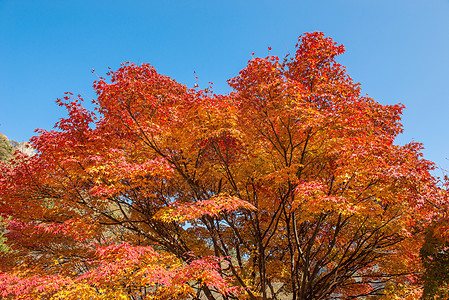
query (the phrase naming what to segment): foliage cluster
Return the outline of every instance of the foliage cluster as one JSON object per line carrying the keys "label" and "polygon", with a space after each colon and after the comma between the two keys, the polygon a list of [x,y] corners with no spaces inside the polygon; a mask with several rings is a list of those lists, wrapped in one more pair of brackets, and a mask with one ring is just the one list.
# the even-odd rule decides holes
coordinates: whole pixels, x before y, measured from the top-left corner
{"label": "foliage cluster", "polygon": [[0,162],[6,162],[10,160],[12,158],[15,151],[15,150],[12,143],[11,142],[6,136],[0,133]]}
{"label": "foliage cluster", "polygon": [[60,120],[53,131],[40,130],[31,141],[38,154],[29,158],[17,156],[10,165],[3,164],[0,171],[0,212],[8,217],[8,242],[13,251],[3,257],[0,290],[4,299],[204,299],[349,299],[363,297],[381,299],[417,299],[422,293],[417,277],[422,271],[419,254],[426,226],[439,217],[440,209],[446,205],[446,195],[431,175],[433,164],[421,158],[421,144],[394,145],[394,139],[402,130],[400,117],[403,105],[382,105],[360,93],[360,87],[334,59],[345,49],[318,31],[300,36],[295,54],[282,60],[274,56],[251,59],[238,76],[228,81],[234,91],[228,95],[216,95],[210,90],[190,89],[168,77],[158,74],[152,66],[128,63],[94,83],[96,111],[88,111],[82,105],[82,99],[69,93],[57,103],[66,108],[70,116]]}

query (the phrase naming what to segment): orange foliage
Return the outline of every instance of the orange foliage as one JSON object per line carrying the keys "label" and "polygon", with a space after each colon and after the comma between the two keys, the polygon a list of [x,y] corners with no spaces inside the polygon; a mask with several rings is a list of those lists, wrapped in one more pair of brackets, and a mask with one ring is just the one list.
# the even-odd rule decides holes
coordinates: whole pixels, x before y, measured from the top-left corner
{"label": "orange foliage", "polygon": [[228,95],[215,95],[209,90],[190,89],[159,73],[147,63],[140,66],[128,63],[94,83],[97,94],[95,113],[83,108],[81,98],[76,99],[69,93],[57,103],[68,110],[68,118],[59,120],[54,131],[40,130],[32,142],[38,154],[31,158],[18,157],[11,165],[2,165],[0,181],[1,213],[9,218],[7,237],[12,251],[1,260],[0,293],[5,299],[166,299],[200,297],[211,299],[327,299],[331,297],[375,297],[383,291],[390,294],[421,294],[415,278],[421,270],[418,257],[424,228],[439,212],[435,207],[444,204],[444,198],[430,172],[434,164],[421,158],[421,145],[414,143],[399,147],[392,142],[403,129],[399,121],[403,105],[382,105],[360,94],[360,88],[334,59],[345,50],[320,32],[301,35],[295,54],[281,61],[277,57],[253,58],[238,76],[228,81],[234,91]]}

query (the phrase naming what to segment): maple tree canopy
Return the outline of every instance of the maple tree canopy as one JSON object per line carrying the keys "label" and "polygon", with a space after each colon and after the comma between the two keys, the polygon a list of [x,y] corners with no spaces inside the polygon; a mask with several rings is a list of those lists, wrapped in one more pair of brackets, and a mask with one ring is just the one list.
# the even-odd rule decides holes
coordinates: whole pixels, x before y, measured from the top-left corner
{"label": "maple tree canopy", "polygon": [[190,89],[168,77],[158,74],[151,65],[126,63],[93,84],[97,94],[94,112],[83,108],[81,99],[68,94],[56,102],[67,109],[68,117],[57,122],[53,131],[40,130],[31,141],[38,154],[30,158],[19,155],[0,169],[0,211],[7,220],[7,243],[11,251],[1,259],[0,294],[5,299],[348,299],[364,296],[390,299],[419,297],[421,290],[416,277],[421,273],[419,250],[423,241],[423,230],[438,213],[444,198],[430,172],[434,164],[421,158],[421,144],[394,145],[394,139],[402,130],[400,117],[403,105],[383,105],[360,94],[360,88],[334,59],[345,49],[318,31],[300,36],[295,54],[282,60],[274,56],[251,59],[238,76],[227,81],[234,91],[227,95],[216,95],[209,89]]}

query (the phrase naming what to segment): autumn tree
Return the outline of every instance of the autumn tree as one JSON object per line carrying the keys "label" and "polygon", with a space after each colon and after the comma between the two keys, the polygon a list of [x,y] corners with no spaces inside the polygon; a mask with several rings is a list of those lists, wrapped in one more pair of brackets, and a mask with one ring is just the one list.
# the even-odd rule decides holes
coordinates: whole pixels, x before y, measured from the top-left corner
{"label": "autumn tree", "polygon": [[[422,277],[423,287],[423,299],[445,299],[449,298],[449,224],[449,219],[448,215],[449,209],[447,200],[438,208],[442,211],[441,212],[426,229],[425,239],[422,247],[420,253],[424,269]],[[449,185],[449,178],[446,174],[441,185],[446,191],[445,195],[447,198]]]}
{"label": "autumn tree", "polygon": [[423,246],[420,252],[424,267],[423,280],[424,285],[423,290],[423,299],[447,299],[449,296],[449,257],[447,241],[441,238],[439,234],[437,234],[432,226],[429,226]]}
{"label": "autumn tree", "polygon": [[394,145],[394,139],[402,130],[400,117],[403,105],[383,105],[361,94],[359,86],[334,59],[345,50],[320,32],[300,36],[295,54],[282,60],[274,56],[251,59],[238,76],[227,81],[234,91],[227,95],[216,95],[210,90],[190,89],[168,77],[158,74],[152,66],[128,63],[95,82],[95,112],[83,108],[81,99],[68,94],[57,103],[68,110],[69,117],[60,120],[52,131],[40,130],[31,141],[38,154],[31,158],[17,157],[11,166],[3,165],[0,182],[1,213],[10,216],[8,240],[14,252],[3,259],[0,284],[3,297],[35,297],[71,300],[76,295],[83,299],[154,299],[194,298],[219,299],[347,299],[360,297],[415,298],[421,293],[416,279],[421,271],[419,251],[423,241],[423,229],[439,211],[435,208],[443,198],[430,172],[434,164],[421,158],[421,144]]}

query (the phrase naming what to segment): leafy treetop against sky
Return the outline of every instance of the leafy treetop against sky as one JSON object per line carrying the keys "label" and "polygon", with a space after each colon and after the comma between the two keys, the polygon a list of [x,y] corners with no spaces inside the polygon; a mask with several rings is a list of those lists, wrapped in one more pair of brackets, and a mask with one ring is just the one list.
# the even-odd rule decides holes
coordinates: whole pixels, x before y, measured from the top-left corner
{"label": "leafy treetop against sky", "polygon": [[120,1],[23,1],[1,0],[0,5],[0,61],[2,65],[0,72],[0,131],[16,141],[29,140],[36,128],[51,129],[55,121],[66,114],[53,103],[67,91],[82,95],[86,98],[95,98],[92,81],[105,74],[109,67],[116,70],[122,62],[151,63],[158,71],[192,87],[198,82],[200,88],[206,88],[212,81],[215,93],[225,93],[231,90],[225,81],[237,75],[254,53],[256,58],[268,55],[268,46],[272,47],[270,54],[282,57],[293,50],[298,36],[304,32],[321,31],[346,47],[346,53],[338,61],[347,67],[351,77],[362,84],[362,91],[383,104],[403,103],[406,107],[403,118],[405,133],[399,136],[397,143],[404,144],[413,140],[424,143],[424,157],[449,170],[447,118],[448,113],[449,27],[449,2],[444,0],[414,1],[407,0],[389,1],[328,0],[320,1],[134,1],[125,4]]}
{"label": "leafy treetop against sky", "polygon": [[423,271],[419,255],[425,231],[430,222],[447,219],[447,196],[430,174],[432,163],[421,158],[420,144],[394,145],[393,140],[403,130],[399,119],[404,105],[383,105],[360,94],[360,87],[335,60],[345,48],[319,32],[302,34],[292,56],[285,60],[272,56],[252,59],[228,84],[236,91],[228,95],[211,94],[210,90],[190,89],[170,78],[160,74],[149,64],[126,64],[95,82],[97,116],[82,107],[75,95],[68,93],[57,103],[67,109],[69,117],[56,123],[57,131],[40,130],[40,135],[31,139],[38,154],[29,158],[19,155],[8,164],[0,164],[0,215],[5,217],[7,245],[13,249],[3,256],[0,266],[0,296],[6,299],[193,299],[285,299],[285,295],[294,300],[355,299],[418,299],[422,291],[419,276]]}

